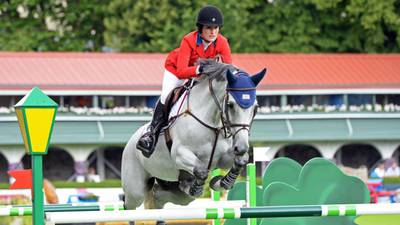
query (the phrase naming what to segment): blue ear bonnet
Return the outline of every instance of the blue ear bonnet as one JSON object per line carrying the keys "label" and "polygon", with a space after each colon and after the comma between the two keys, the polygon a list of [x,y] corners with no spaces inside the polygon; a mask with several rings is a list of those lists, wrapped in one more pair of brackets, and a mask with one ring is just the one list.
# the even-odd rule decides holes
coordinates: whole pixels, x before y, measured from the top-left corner
{"label": "blue ear bonnet", "polygon": [[[246,73],[242,71],[240,71],[233,75],[233,79],[228,79],[228,86],[227,84],[228,91],[233,97],[238,105],[243,108],[247,108],[251,107],[254,103],[256,99],[256,86],[250,76]],[[250,88],[253,90],[228,90],[231,88],[236,89]]]}

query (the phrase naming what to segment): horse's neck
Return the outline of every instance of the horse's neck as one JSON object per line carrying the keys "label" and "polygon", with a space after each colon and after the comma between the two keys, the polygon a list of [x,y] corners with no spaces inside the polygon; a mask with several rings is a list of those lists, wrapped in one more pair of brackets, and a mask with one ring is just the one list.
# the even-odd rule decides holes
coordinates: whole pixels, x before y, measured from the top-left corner
{"label": "horse's neck", "polygon": [[[213,126],[220,126],[221,124],[219,109],[215,102],[211,93],[209,89],[209,80],[198,83],[195,87],[194,85],[190,95],[189,102],[189,107],[193,114],[200,119],[206,123]],[[213,88],[215,95],[218,100],[219,104],[222,104],[223,99],[225,91],[226,82],[222,81],[218,81],[214,80],[213,83]]]}

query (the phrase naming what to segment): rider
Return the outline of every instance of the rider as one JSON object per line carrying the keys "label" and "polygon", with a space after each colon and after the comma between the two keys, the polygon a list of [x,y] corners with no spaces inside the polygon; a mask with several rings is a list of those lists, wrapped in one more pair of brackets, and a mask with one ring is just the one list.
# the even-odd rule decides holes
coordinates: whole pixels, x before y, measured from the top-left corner
{"label": "rider", "polygon": [[215,58],[229,64],[231,63],[231,53],[229,44],[227,39],[219,33],[220,29],[223,24],[223,16],[220,10],[214,6],[209,5],[202,8],[198,14],[196,24],[198,29],[184,36],[181,42],[180,47],[174,50],[169,53],[165,62],[165,68],[162,87],[162,91],[160,99],[157,103],[154,112],[152,120],[146,131],[142,136],[137,143],[137,148],[142,151],[144,157],[150,157],[154,150],[161,128],[166,122],[168,117],[163,110],[166,99],[170,91],[184,83],[185,79],[196,77],[204,73],[212,72],[212,68],[207,64],[197,64],[199,58],[206,59]]}

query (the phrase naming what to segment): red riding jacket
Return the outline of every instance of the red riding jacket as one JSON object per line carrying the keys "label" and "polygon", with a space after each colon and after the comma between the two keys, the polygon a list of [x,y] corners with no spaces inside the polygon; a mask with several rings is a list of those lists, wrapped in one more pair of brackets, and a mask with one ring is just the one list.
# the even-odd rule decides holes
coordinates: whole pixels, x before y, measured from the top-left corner
{"label": "red riding jacket", "polygon": [[198,31],[193,31],[183,37],[179,48],[175,49],[169,53],[165,62],[165,68],[170,72],[180,79],[187,79],[192,77],[196,77],[196,70],[197,66],[195,64],[199,58],[213,58],[220,54],[222,62],[230,64],[232,60],[231,59],[231,53],[228,41],[225,37],[219,34],[214,42],[210,44],[204,52],[204,46],[202,40]]}

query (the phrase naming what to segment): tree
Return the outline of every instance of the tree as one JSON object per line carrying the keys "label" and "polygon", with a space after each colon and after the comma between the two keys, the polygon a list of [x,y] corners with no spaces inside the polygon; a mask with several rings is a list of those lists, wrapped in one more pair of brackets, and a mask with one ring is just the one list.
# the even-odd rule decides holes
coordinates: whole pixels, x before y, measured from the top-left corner
{"label": "tree", "polygon": [[194,29],[195,15],[199,5],[198,1],[176,0],[155,1],[147,0],[137,0],[133,1],[119,0],[114,0],[108,6],[108,12],[114,14],[105,19],[106,32],[104,34],[106,45],[117,51],[154,52],[167,52],[179,46],[181,37],[187,33]]}
{"label": "tree", "polygon": [[161,1],[141,0],[81,0],[77,1],[57,0],[9,0],[0,2],[0,32],[5,35],[0,35],[0,50],[19,51],[109,51],[132,52],[167,52],[179,46],[181,38],[190,31],[196,29],[195,22],[197,14],[201,7],[207,4],[217,5],[224,14],[225,21],[221,33],[229,39],[233,52],[298,52],[305,53],[328,52],[380,53],[400,51],[400,0],[244,0],[240,1],[228,0],[211,0],[206,3],[193,0],[165,0]]}
{"label": "tree", "polygon": [[249,23],[249,29],[256,32],[253,42],[248,43],[250,51],[275,52],[388,52],[398,52],[400,44],[399,39],[399,11],[400,1],[396,0],[385,1],[375,0],[333,0],[329,1],[321,0],[269,0],[268,3],[257,1],[257,4],[249,10],[253,16],[253,25]]}
{"label": "tree", "polygon": [[0,35],[0,50],[17,51],[99,51],[104,44],[103,35],[104,27],[102,22],[104,15],[104,7],[101,3],[106,3],[109,1],[95,0],[83,0],[77,1],[55,0],[48,1],[40,0],[13,0],[0,2],[0,32],[5,35]]}

